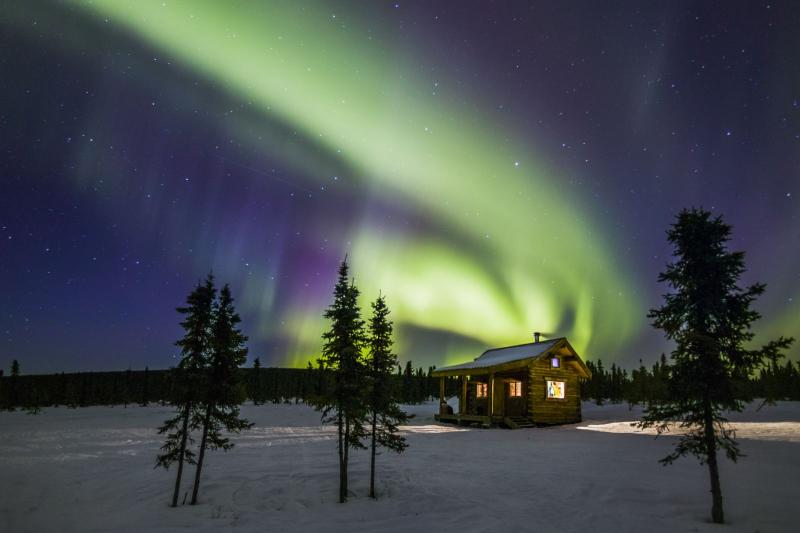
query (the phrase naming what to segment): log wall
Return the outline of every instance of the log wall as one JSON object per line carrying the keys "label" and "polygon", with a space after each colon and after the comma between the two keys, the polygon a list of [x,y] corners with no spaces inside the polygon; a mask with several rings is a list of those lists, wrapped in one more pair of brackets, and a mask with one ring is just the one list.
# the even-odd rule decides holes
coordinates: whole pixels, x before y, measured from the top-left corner
{"label": "log wall", "polygon": [[[529,416],[535,423],[548,424],[557,424],[572,423],[581,421],[581,406],[578,376],[571,366],[562,361],[560,368],[551,368],[550,358],[546,357],[536,361],[530,366],[529,397]],[[560,399],[547,398],[546,384],[548,380],[565,382],[565,399]]]}

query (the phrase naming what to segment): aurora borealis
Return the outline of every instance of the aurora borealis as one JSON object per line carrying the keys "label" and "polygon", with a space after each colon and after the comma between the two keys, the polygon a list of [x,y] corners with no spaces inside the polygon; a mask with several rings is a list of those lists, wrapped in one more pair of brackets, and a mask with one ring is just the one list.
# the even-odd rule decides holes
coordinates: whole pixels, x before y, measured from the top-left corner
{"label": "aurora borealis", "polygon": [[92,2],[11,4],[2,20],[0,135],[3,141],[0,208],[0,366],[17,357],[30,372],[169,367],[179,332],[175,310],[196,281],[210,270],[232,286],[253,356],[270,365],[302,366],[317,355],[338,262],[347,254],[366,306],[382,290],[393,312],[399,357],[427,367],[473,357],[487,347],[527,342],[534,330],[567,337],[584,357],[629,365],[654,359],[667,348],[645,318],[664,290],[655,281],[669,255],[663,232],[679,208],[695,205],[715,209],[734,226],[735,247],[748,251],[749,277],[768,283],[757,334],[800,336],[800,68],[799,9],[790,3],[748,3],[722,10],[716,4],[675,3],[648,7],[622,2],[602,10],[591,3],[551,4],[467,2],[128,2],[97,0]]}

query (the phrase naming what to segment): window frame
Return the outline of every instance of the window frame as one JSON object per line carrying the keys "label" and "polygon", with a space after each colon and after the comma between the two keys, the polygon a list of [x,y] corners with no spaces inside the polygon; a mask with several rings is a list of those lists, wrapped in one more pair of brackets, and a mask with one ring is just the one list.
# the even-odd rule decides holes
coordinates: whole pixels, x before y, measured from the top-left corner
{"label": "window frame", "polygon": [[[546,400],[565,401],[566,399],[566,380],[550,379],[545,378],[545,396]],[[550,383],[561,383],[561,396],[550,396]]]}

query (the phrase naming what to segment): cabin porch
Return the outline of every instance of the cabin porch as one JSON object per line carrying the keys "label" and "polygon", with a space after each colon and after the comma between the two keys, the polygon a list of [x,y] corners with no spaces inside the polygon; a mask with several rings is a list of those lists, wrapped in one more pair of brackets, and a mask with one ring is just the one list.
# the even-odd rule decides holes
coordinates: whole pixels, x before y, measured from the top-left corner
{"label": "cabin porch", "polygon": [[455,376],[459,379],[458,411],[454,412],[444,399],[445,377],[440,377],[440,411],[435,416],[435,420],[463,425],[477,424],[483,427],[502,425],[514,429],[520,427],[529,427],[533,424],[529,419],[529,373],[527,367],[500,372],[460,374]]}

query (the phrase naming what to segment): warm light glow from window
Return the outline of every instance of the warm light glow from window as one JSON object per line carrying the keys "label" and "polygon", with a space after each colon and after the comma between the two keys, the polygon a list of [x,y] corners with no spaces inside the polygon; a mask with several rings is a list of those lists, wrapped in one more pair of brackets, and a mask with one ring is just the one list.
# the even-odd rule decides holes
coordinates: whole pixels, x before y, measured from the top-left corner
{"label": "warm light glow from window", "polygon": [[546,380],[547,388],[547,398],[560,399],[565,399],[565,383],[562,381],[554,381]]}
{"label": "warm light glow from window", "polygon": [[488,385],[485,383],[479,383],[481,382],[477,383],[476,397],[481,398],[487,397],[488,393]]}
{"label": "warm light glow from window", "polygon": [[513,381],[509,383],[509,395],[512,397],[522,397],[522,381]]}

